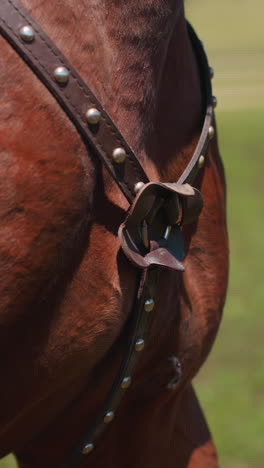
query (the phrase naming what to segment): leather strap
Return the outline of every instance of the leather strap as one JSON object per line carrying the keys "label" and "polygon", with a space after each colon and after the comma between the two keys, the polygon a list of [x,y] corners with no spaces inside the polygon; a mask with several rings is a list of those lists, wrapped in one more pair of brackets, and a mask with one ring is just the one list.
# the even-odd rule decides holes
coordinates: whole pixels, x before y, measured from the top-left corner
{"label": "leather strap", "polygon": [[[71,65],[39,26],[30,16],[19,3],[14,0],[0,0],[0,32],[8,41],[49,90],[70,118],[88,146],[92,148],[106,167],[128,200],[132,201],[135,195],[134,187],[137,182],[149,182],[146,174],[132,150],[124,139],[112,120],[91,91]],[[70,73],[68,83],[58,83],[54,78],[54,70],[58,67],[65,67]],[[101,114],[100,122],[96,125],[89,125],[86,118],[86,111],[94,107],[99,110]],[[34,40],[27,42],[20,37],[20,31],[22,27],[27,25],[31,26],[35,32]],[[115,163],[112,156],[115,149],[120,147],[125,150],[126,156],[124,163]]]}
{"label": "leather strap", "polygon": [[149,330],[154,317],[155,307],[155,300],[160,270],[156,266],[143,270],[139,284],[139,286],[133,309],[133,313],[131,316],[130,328],[131,332],[127,342],[127,348],[125,353],[125,357],[121,365],[117,376],[108,396],[105,401],[102,408],[90,429],[81,439],[78,444],[73,448],[64,464],[60,465],[59,468],[72,468],[78,466],[86,454],[86,452],[90,453],[96,446],[98,440],[103,433],[112,421],[107,419],[107,414],[115,417],[115,413],[119,406],[122,398],[130,385],[133,385],[133,374],[137,363],[144,348]]}
{"label": "leather strap", "polygon": [[[70,118],[88,146],[92,148],[106,167],[130,203],[135,196],[135,187],[138,182],[148,183],[148,177],[132,150],[124,139],[112,120],[91,91],[71,65],[39,26],[16,0],[0,0],[0,32],[8,41],[49,90]],[[213,119],[213,110],[210,79],[208,79],[208,65],[206,57],[192,27],[188,24],[188,29],[191,41],[196,54],[199,68],[202,77],[206,77],[203,93],[206,104],[206,114],[202,132],[196,149],[190,162],[177,183],[183,183],[192,181],[198,169],[197,164],[201,155],[205,153],[210,139],[209,129]],[[101,112],[101,121],[96,125],[89,125],[86,118],[87,109],[96,108]],[[70,72],[68,82],[63,84],[58,82],[54,79],[54,70],[58,67],[64,67]],[[20,35],[21,27],[30,25],[35,32],[35,38],[30,42],[24,41]],[[115,163],[113,157],[114,149],[122,147],[125,151],[126,157],[124,163]]]}
{"label": "leather strap", "polygon": [[210,131],[211,127],[214,130],[213,124],[214,108],[210,75],[210,70],[202,42],[198,38],[194,30],[191,25],[187,22],[189,36],[196,58],[199,72],[201,79],[202,96],[204,97],[204,108],[205,116],[202,131],[198,143],[191,159],[184,171],[177,182],[178,184],[189,183],[193,181],[199,169],[199,161],[201,156],[205,156],[208,148],[209,142],[213,135]]}

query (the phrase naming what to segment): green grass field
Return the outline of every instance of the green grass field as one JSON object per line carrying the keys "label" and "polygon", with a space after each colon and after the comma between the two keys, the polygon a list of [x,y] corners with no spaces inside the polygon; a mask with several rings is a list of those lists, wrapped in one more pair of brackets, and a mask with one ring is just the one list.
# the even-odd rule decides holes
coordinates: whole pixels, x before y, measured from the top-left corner
{"label": "green grass field", "polygon": [[262,135],[262,128],[264,117],[264,110],[242,110],[230,112],[219,112],[218,120],[222,153],[226,168],[228,189],[228,212],[231,258],[229,292],[222,326],[212,353],[197,379],[196,386],[214,436],[224,468],[262,468],[264,457],[263,435],[264,431],[264,376],[263,339],[264,317],[262,317],[262,307],[264,302],[263,273],[264,244],[262,238],[263,222],[262,213],[264,186],[261,180],[261,172],[263,152]]}
{"label": "green grass field", "polygon": [[[263,27],[264,1],[260,0],[213,1],[205,0],[187,0],[187,13],[204,42],[212,65],[215,69],[214,90],[219,99],[217,115],[221,152],[225,164],[228,188],[228,213],[231,255],[230,283],[227,302],[222,326],[212,353],[195,382],[199,397],[204,408],[218,448],[222,468],[264,468],[264,374],[263,341],[264,319],[262,312],[264,301],[263,275],[264,243],[262,239],[263,223],[262,212],[264,189],[262,178],[263,156],[264,89],[263,85],[264,71],[263,51],[264,47],[264,31]],[[15,468],[14,462],[9,458],[0,462],[0,468]]]}
{"label": "green grass field", "polygon": [[262,237],[264,225],[262,216],[264,189],[264,185],[261,179],[261,172],[263,165],[264,79],[264,64],[263,55],[264,33],[262,23],[264,4],[261,0],[230,2],[226,0],[219,2],[204,0],[188,0],[187,5],[188,15],[195,24],[209,54],[210,61],[217,72],[214,82],[214,90],[219,99],[219,106],[217,116],[221,151],[226,170],[228,193],[228,218],[231,258],[229,292],[222,326],[212,353],[196,380],[195,384],[214,436],[223,468],[262,468],[264,464],[264,378],[263,339],[264,318],[262,314],[264,299],[262,258],[264,258],[264,243]]}

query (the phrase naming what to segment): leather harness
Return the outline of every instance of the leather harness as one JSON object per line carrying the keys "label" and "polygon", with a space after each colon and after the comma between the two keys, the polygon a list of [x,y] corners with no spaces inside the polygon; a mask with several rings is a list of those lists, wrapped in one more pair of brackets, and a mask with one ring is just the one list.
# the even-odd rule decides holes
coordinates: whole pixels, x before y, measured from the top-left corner
{"label": "leather harness", "polygon": [[101,104],[64,56],[39,26],[16,0],[0,0],[0,32],[49,90],[73,123],[87,145],[98,157],[106,167],[131,205],[127,216],[120,228],[118,234],[123,252],[140,273],[138,287],[132,311],[130,332],[126,351],[118,373],[110,391],[93,425],[70,452],[65,462],[58,468],[69,468],[75,466],[96,447],[99,438],[112,421],[124,394],[132,382],[133,373],[140,354],[143,350],[155,311],[155,297],[159,282],[159,275],[162,268],[180,271],[185,271],[182,262],[184,256],[181,226],[196,221],[201,211],[203,204],[200,192],[189,184],[193,181],[199,169],[203,166],[209,142],[214,137],[213,114],[216,99],[212,96],[211,81],[213,71],[208,65],[203,46],[191,26],[187,24],[189,36],[197,61],[204,100],[205,117],[200,138],[191,160],[176,183],[150,182],[139,161]]}

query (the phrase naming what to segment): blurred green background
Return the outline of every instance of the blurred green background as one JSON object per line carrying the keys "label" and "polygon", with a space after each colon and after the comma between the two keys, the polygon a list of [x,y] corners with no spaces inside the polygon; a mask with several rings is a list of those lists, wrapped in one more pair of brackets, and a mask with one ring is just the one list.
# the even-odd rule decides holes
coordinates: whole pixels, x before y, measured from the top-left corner
{"label": "blurred green background", "polygon": [[204,43],[211,65],[215,68],[214,92],[220,102],[216,111],[221,152],[226,170],[228,193],[228,220],[231,258],[229,290],[222,325],[211,355],[195,381],[196,389],[205,412],[218,449],[222,468],[264,468],[264,355],[263,350],[264,316],[263,312],[264,298],[263,275],[264,245],[262,234],[264,229],[263,214],[264,183],[262,177],[264,154],[264,30],[263,26],[264,10],[264,0],[235,0],[231,1],[187,0],[187,17],[191,20]]}
{"label": "blurred green background", "polygon": [[[214,91],[219,101],[217,116],[220,146],[226,170],[228,190],[228,213],[231,259],[230,282],[227,302],[222,326],[212,353],[195,382],[199,397],[204,408],[218,448],[222,468],[264,468],[264,370],[263,347],[264,317],[262,309],[264,304],[263,269],[262,264],[264,260],[263,223],[263,209],[264,183],[262,179],[264,131],[263,127],[264,117],[264,30],[263,26],[264,10],[264,0],[187,0],[186,5],[187,16],[193,24],[204,43],[211,65],[215,68]],[[12,468],[16,466],[12,458],[8,457],[0,462],[0,468]]]}

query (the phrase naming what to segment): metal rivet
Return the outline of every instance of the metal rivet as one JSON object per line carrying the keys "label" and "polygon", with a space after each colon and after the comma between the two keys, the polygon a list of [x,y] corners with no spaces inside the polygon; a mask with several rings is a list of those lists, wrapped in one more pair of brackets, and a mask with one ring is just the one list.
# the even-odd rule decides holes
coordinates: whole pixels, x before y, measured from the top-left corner
{"label": "metal rivet", "polygon": [[214,68],[210,67],[209,68],[209,75],[212,80],[214,77]]}
{"label": "metal rivet", "polygon": [[210,126],[208,131],[208,135],[210,140],[214,137],[215,131],[214,127],[212,126]]}
{"label": "metal rivet", "polygon": [[204,166],[205,160],[205,158],[202,154],[199,158],[198,163],[198,167],[201,168]]}
{"label": "metal rivet", "polygon": [[64,83],[64,84],[68,82],[70,74],[69,70],[66,67],[60,66],[54,70],[54,77],[56,81],[60,83]]}
{"label": "metal rivet", "polygon": [[213,108],[216,108],[218,103],[218,101],[216,97],[217,96],[212,96],[212,102]]}
{"label": "metal rivet", "polygon": [[95,125],[99,123],[101,116],[101,115],[100,111],[96,108],[91,108],[87,110],[86,115],[87,122],[90,124]]}
{"label": "metal rivet", "polygon": [[35,37],[35,33],[34,29],[30,26],[27,25],[22,27],[21,28],[19,32],[21,39],[26,42],[31,42],[33,41]]}
{"label": "metal rivet", "polygon": [[134,187],[134,190],[136,194],[143,188],[145,184],[142,182],[137,182]]}
{"label": "metal rivet", "polygon": [[114,412],[112,411],[108,411],[110,412],[107,412],[104,418],[104,422],[106,423],[110,423],[114,418]]}
{"label": "metal rivet", "polygon": [[138,352],[142,351],[144,348],[145,344],[144,339],[138,339],[135,344],[135,350]]}
{"label": "metal rivet", "polygon": [[126,153],[123,147],[118,147],[114,149],[112,155],[114,162],[119,164],[124,162],[126,158]]}
{"label": "metal rivet", "polygon": [[144,310],[147,312],[151,312],[153,310],[155,303],[153,299],[147,299],[145,302],[144,306]]}
{"label": "metal rivet", "polygon": [[86,455],[90,453],[94,448],[94,445],[91,443],[87,443],[89,444],[86,444],[82,450],[82,454]]}
{"label": "metal rivet", "polygon": [[174,372],[174,376],[170,381],[167,386],[168,389],[171,390],[176,390],[182,377],[182,368],[181,364],[179,360],[176,356],[172,356],[168,358],[168,360],[172,365]]}
{"label": "metal rivet", "polygon": [[121,388],[126,389],[130,386],[131,382],[131,380],[132,380],[130,376],[126,376],[128,377],[124,377],[121,383]]}

